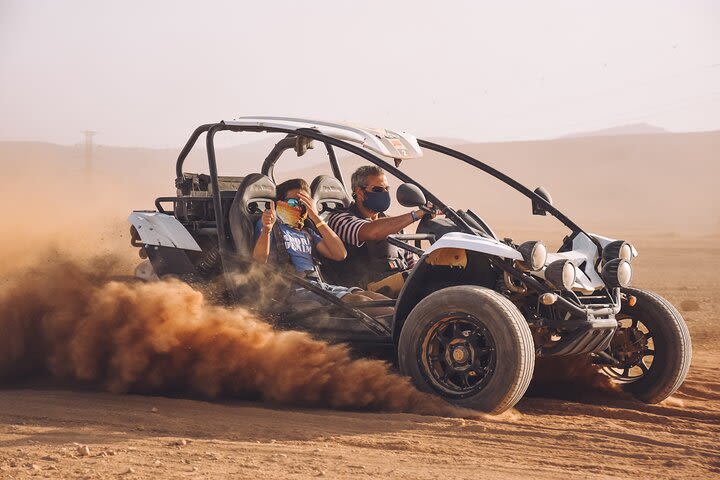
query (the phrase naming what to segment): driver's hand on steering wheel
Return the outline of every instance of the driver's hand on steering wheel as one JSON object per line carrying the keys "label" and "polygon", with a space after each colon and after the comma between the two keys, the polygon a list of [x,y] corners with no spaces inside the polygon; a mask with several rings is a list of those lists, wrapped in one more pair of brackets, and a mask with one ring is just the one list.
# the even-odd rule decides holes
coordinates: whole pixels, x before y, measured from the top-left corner
{"label": "driver's hand on steering wheel", "polygon": [[438,215],[442,214],[441,210],[436,209],[431,202],[427,202],[427,204],[421,207],[422,208],[415,213],[419,219],[424,219],[427,215],[430,219],[434,219]]}

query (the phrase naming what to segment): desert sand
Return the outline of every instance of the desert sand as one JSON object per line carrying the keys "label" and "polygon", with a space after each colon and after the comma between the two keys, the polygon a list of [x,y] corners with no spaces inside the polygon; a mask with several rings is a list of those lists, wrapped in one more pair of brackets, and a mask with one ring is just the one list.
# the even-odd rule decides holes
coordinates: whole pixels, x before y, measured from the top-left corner
{"label": "desert sand", "polygon": [[[221,478],[436,478],[443,476],[466,478],[714,478],[720,473],[720,330],[718,326],[720,242],[717,232],[717,195],[701,189],[715,165],[701,169],[717,141],[717,134],[704,142],[701,156],[686,156],[686,165],[695,165],[697,183],[681,182],[675,191],[688,216],[648,227],[636,224],[646,210],[652,219],[663,218],[649,202],[663,193],[662,179],[669,181],[673,174],[653,171],[655,187],[642,183],[633,195],[607,199],[606,208],[633,207],[635,214],[602,217],[600,208],[593,204],[597,226],[611,225],[614,234],[626,227],[639,251],[634,285],[656,291],[670,300],[686,318],[693,340],[693,361],[687,381],[672,397],[658,405],[645,405],[624,397],[595,371],[558,368],[556,381],[537,382],[514,409],[496,417],[443,409],[422,399],[381,364],[357,364],[338,351],[303,337],[276,337],[269,329],[239,320],[236,312],[215,312],[211,317],[190,292],[175,290],[181,310],[186,301],[192,311],[182,329],[196,319],[219,321],[223,327],[245,325],[263,341],[280,339],[294,347],[304,348],[337,362],[305,383],[292,384],[302,370],[293,370],[287,350],[272,350],[276,365],[259,376],[248,372],[245,387],[214,383],[211,378],[236,379],[231,359],[207,365],[180,355],[172,358],[187,371],[122,365],[93,369],[93,357],[106,361],[108,352],[143,356],[142,342],[129,342],[125,351],[114,344],[98,353],[79,341],[33,342],[38,330],[25,329],[22,323],[7,323],[43,304],[55,310],[43,310],[42,328],[61,326],[77,317],[111,323],[119,317],[106,313],[138,291],[113,290],[109,296],[102,285],[83,286],[88,277],[51,278],[47,276],[65,258],[87,267],[88,257],[115,257],[114,268],[130,268],[133,262],[124,216],[129,208],[151,208],[153,197],[172,190],[172,158],[147,169],[166,178],[141,178],[134,185],[120,169],[88,184],[76,174],[46,175],[43,170],[64,171],[53,159],[57,149],[34,153],[20,147],[12,156],[1,156],[3,169],[23,154],[7,192],[19,199],[24,185],[44,185],[44,195],[63,194],[61,201],[37,196],[15,210],[2,232],[0,280],[7,293],[37,272],[46,276],[29,285],[27,297],[0,298],[3,327],[0,360],[0,478]],[[572,155],[557,157],[558,152],[592,150],[589,142],[608,146],[608,139],[559,139],[554,146],[534,145],[536,151],[567,166]],[[582,201],[572,202],[569,186],[573,176],[569,169],[563,177],[541,179],[581,219]],[[70,301],[48,294],[43,282],[63,285],[57,292],[104,292],[104,296]],[[655,160],[666,167],[674,162],[660,154],[670,148],[645,137],[643,145],[659,154]],[[498,152],[530,151],[530,146],[477,145],[469,149]],[[115,338],[109,329],[106,337],[90,323],[72,339]],[[369,396],[347,396],[357,375],[368,387]],[[622,158],[633,139],[613,139],[609,144]],[[522,235],[550,235],[551,230],[520,228]],[[677,138],[655,136],[679,149]],[[208,376],[196,376],[198,364],[208,369]],[[323,385],[323,396],[304,386]],[[684,152],[699,148],[695,137]],[[239,345],[254,355],[253,344]],[[148,159],[146,151],[132,157]]]}

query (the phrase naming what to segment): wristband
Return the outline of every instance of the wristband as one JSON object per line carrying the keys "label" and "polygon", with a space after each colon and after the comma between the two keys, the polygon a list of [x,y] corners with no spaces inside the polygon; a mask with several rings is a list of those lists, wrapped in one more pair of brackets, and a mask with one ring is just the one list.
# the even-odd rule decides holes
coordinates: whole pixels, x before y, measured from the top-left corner
{"label": "wristband", "polygon": [[316,228],[318,229],[324,225],[328,225],[327,224],[324,220],[321,220],[321,221],[315,224]]}
{"label": "wristband", "polygon": [[413,222],[416,222],[418,219],[416,214],[415,211],[412,211],[410,212]]}

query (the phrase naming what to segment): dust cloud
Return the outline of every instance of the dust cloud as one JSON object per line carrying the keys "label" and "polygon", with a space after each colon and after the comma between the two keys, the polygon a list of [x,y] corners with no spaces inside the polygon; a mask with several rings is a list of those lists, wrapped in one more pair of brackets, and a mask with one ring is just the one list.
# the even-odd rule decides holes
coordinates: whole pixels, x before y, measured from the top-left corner
{"label": "dust cloud", "polygon": [[27,378],[49,376],[56,379],[98,385],[112,392],[161,393],[179,393],[211,398],[222,396],[254,399],[284,405],[373,410],[466,417],[478,414],[453,407],[439,399],[417,391],[407,378],[391,373],[386,362],[366,359],[353,360],[345,346],[328,344],[312,339],[305,333],[275,330],[248,310],[209,305],[202,293],[177,280],[149,283],[113,280],[112,274],[120,263],[112,257],[78,260],[56,253],[36,262],[33,266],[5,277],[0,295],[0,379]]}
{"label": "dust cloud", "polygon": [[599,397],[611,396],[615,398],[625,395],[618,384],[613,382],[611,378],[601,372],[601,367],[593,364],[589,355],[570,357],[549,357],[536,359],[535,369],[531,383],[525,395],[539,397],[583,401]]}
{"label": "dust cloud", "polygon": [[[174,192],[173,167],[177,152],[99,148],[94,153],[94,173],[82,171],[83,158],[76,149],[47,145],[0,143],[0,164],[13,171],[13,181],[3,185],[8,195],[22,199],[22,208],[10,209],[0,228],[0,382],[48,377],[75,385],[86,384],[116,392],[192,395],[207,398],[229,397],[260,400],[279,405],[338,408],[470,417],[481,415],[476,412],[459,409],[415,389],[407,378],[391,373],[386,362],[366,359],[353,360],[346,346],[328,345],[300,332],[278,331],[250,310],[214,306],[211,298],[178,281],[143,283],[116,280],[115,275],[127,275],[138,262],[136,250],[129,246],[127,215],[134,208],[152,208],[155,196]],[[42,193],[27,195],[29,186],[42,186]]]}

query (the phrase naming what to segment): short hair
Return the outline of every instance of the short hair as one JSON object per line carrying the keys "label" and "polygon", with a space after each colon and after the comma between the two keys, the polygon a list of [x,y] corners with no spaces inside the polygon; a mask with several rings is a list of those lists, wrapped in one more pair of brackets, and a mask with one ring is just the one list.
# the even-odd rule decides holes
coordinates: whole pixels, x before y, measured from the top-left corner
{"label": "short hair", "polygon": [[276,195],[278,200],[286,200],[287,193],[292,190],[297,189],[302,190],[306,192],[310,195],[310,188],[308,184],[304,179],[300,178],[286,180],[276,186]]}
{"label": "short hair", "polygon": [[351,179],[351,188],[353,192],[359,187],[366,187],[368,178],[372,176],[377,176],[384,175],[384,170],[378,166],[374,165],[366,165],[360,167],[352,174]]}

